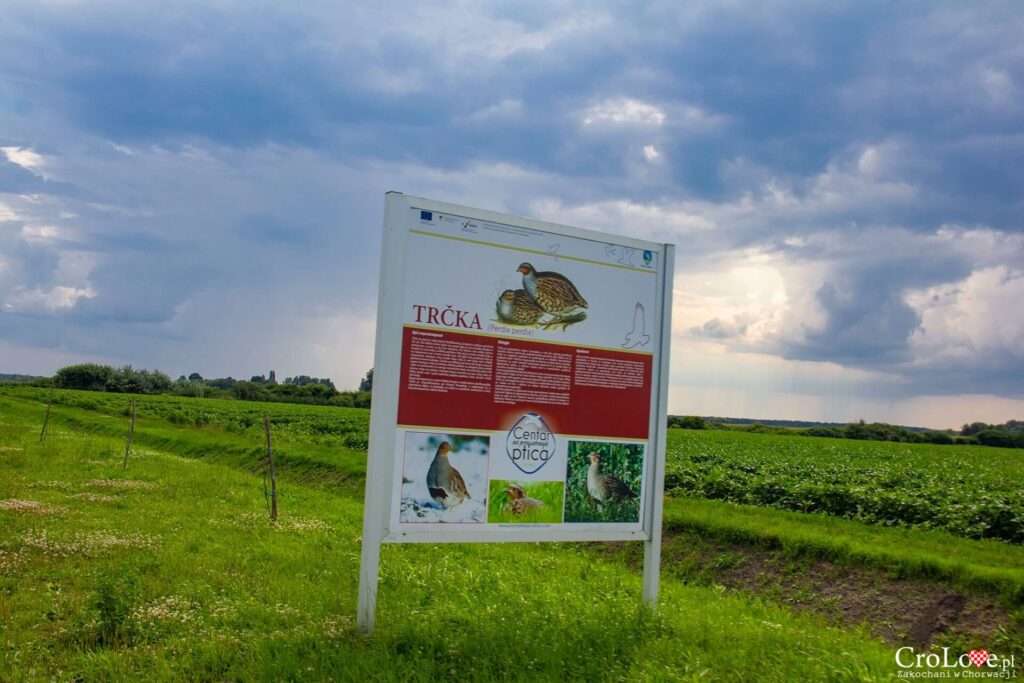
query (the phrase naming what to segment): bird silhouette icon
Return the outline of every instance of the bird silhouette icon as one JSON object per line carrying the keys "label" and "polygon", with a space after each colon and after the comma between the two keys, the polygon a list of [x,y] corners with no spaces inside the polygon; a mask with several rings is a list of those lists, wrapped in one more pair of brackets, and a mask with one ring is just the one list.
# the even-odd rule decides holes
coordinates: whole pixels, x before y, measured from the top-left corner
{"label": "bird silhouette icon", "polygon": [[634,309],[633,326],[632,330],[626,334],[622,348],[631,349],[646,346],[650,341],[650,335],[646,334],[645,311],[644,306],[639,302],[637,302]]}

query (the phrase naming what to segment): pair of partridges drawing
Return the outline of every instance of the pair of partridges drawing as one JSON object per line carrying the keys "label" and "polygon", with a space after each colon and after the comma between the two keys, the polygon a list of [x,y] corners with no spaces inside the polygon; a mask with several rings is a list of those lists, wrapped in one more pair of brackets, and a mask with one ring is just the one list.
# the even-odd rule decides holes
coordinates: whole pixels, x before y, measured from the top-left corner
{"label": "pair of partridges drawing", "polygon": [[565,329],[586,319],[586,313],[579,309],[586,309],[589,305],[573,283],[562,274],[550,271],[538,272],[531,263],[523,262],[517,269],[523,276],[523,289],[505,289],[496,303],[497,320],[507,324],[551,328],[561,327]]}

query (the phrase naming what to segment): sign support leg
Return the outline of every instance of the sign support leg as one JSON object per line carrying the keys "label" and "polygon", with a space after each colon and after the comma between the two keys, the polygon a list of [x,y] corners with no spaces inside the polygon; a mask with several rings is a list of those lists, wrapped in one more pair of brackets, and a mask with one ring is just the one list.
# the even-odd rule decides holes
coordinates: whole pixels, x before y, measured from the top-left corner
{"label": "sign support leg", "polygon": [[654,474],[650,489],[649,514],[649,540],[644,542],[643,599],[654,606],[658,600],[663,516],[664,475],[667,443],[667,421],[669,373],[669,361],[672,338],[672,299],[674,281],[675,246],[667,244],[664,249],[661,267],[662,287],[662,300],[659,367],[655,371],[659,373],[658,394],[655,407],[656,423],[654,438],[655,447]]}
{"label": "sign support leg", "polygon": [[357,615],[358,632],[369,634],[374,628],[379,577],[380,549],[386,533],[391,502],[394,443],[393,427],[397,419],[398,364],[395,360],[401,358],[401,341],[386,332],[399,326],[400,318],[397,308],[401,302],[401,292],[389,281],[391,267],[401,272],[404,259],[404,247],[395,227],[395,212],[400,210],[402,194],[390,192],[386,195],[375,349],[373,408],[371,412],[367,467]]}
{"label": "sign support leg", "polygon": [[376,603],[379,575],[380,544],[379,540],[369,538],[364,528],[361,557],[357,615],[357,628],[360,633],[367,634],[372,632],[375,622]]}
{"label": "sign support leg", "polygon": [[644,542],[643,588],[642,592],[644,600],[653,606],[657,603],[659,590],[660,558],[661,535],[659,531],[656,535],[652,533],[652,539]]}

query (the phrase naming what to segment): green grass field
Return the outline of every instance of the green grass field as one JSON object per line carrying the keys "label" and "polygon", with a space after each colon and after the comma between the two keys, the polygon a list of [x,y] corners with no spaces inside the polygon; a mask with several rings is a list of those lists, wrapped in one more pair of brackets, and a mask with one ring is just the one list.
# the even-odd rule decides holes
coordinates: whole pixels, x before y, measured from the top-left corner
{"label": "green grass field", "polygon": [[[354,628],[365,461],[357,440],[365,437],[367,411],[140,396],[134,454],[122,470],[126,396],[58,391],[45,444],[38,443],[46,393],[21,387],[0,392],[0,680],[437,680],[887,680],[894,675],[893,646],[854,624],[842,624],[765,596],[687,579],[684,573],[667,566],[658,610],[643,607],[635,561],[582,544],[388,546],[383,551],[377,631],[367,639]],[[894,576],[924,577],[1001,600],[1007,613],[1021,616],[1024,557],[1021,545],[959,538],[948,533],[871,525],[834,517],[690,498],[669,498],[665,510],[666,528],[753,547],[773,547],[797,557],[824,557],[856,567],[888,567]],[[262,431],[257,418],[265,408],[273,423],[280,468],[281,520],[274,526],[267,519],[261,473]],[[714,446],[715,435],[673,432],[673,448],[692,436]],[[1012,633],[998,641],[1001,647],[1019,647]]]}

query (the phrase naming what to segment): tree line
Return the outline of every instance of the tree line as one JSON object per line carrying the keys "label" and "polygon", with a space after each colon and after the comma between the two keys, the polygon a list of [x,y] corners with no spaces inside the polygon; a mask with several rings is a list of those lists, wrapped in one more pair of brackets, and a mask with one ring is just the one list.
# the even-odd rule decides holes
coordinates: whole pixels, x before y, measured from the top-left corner
{"label": "tree line", "polygon": [[788,435],[913,443],[927,443],[947,445],[981,445],[1014,448],[1024,448],[1024,421],[1011,420],[1003,424],[991,425],[980,422],[965,424],[961,430],[938,430],[914,429],[883,423],[868,423],[862,420],[850,424],[798,428],[757,423],[743,424],[733,424],[710,420],[697,416],[668,416],[669,428],[694,429],[718,429],[759,433],[784,434]]}
{"label": "tree line", "polygon": [[158,370],[135,369],[130,364],[119,368],[93,363],[85,363],[66,366],[59,369],[51,380],[40,382],[62,388],[116,393],[161,394],[194,397],[352,407],[370,407],[372,393],[372,369],[368,372],[357,391],[339,391],[329,378],[317,378],[304,375],[286,378],[283,383],[277,383],[275,371],[271,370],[269,376],[257,375],[248,380],[237,380],[231,377],[206,379],[196,372],[173,381],[170,376]]}

